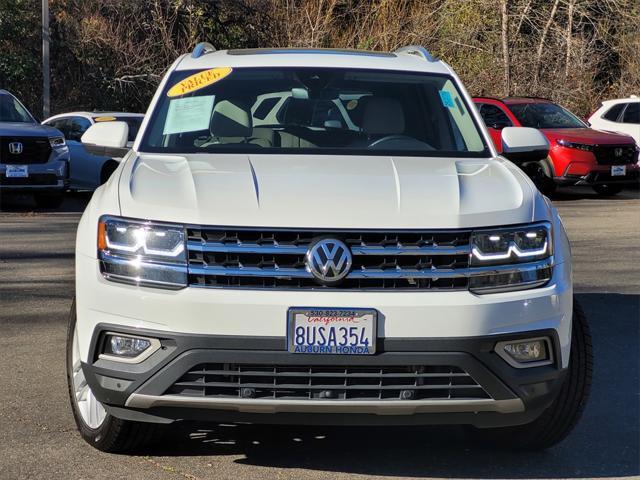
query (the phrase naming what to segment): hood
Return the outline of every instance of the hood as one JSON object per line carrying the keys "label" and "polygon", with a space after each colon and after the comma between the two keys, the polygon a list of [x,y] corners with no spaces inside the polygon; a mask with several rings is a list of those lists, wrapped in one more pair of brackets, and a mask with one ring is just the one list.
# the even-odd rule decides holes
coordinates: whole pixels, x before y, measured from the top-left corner
{"label": "hood", "polygon": [[536,190],[518,168],[503,159],[470,159],[362,156],[306,156],[200,154],[181,156],[143,154],[126,162],[120,179],[119,190],[121,214],[128,217],[207,225],[322,228],[454,228],[524,223],[532,221]]}
{"label": "hood", "polygon": [[47,137],[58,136],[64,135],[58,130],[52,127],[35,123],[4,122],[0,122],[0,136],[40,137],[45,136]]}
{"label": "hood", "polygon": [[592,145],[599,144],[634,144],[633,138],[627,135],[602,131],[590,128],[561,128],[559,129],[543,129],[542,131],[553,145],[555,140],[562,139],[572,142]]}

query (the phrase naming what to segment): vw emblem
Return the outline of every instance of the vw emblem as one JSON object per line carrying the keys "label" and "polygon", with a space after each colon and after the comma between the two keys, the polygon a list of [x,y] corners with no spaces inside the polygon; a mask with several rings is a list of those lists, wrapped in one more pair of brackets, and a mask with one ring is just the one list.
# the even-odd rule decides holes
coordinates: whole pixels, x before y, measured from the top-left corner
{"label": "vw emblem", "polygon": [[616,158],[622,157],[623,153],[623,149],[619,147],[614,149],[614,154]]}
{"label": "vw emblem", "polygon": [[310,272],[317,281],[323,284],[334,284],[338,282],[348,275],[351,269],[352,263],[352,256],[350,251],[346,244],[339,240],[330,238],[324,238],[311,245],[306,254],[305,260],[307,272]]}
{"label": "vw emblem", "polygon": [[23,144],[19,142],[12,142],[8,144],[9,152],[9,153],[14,154],[21,154],[23,151]]}

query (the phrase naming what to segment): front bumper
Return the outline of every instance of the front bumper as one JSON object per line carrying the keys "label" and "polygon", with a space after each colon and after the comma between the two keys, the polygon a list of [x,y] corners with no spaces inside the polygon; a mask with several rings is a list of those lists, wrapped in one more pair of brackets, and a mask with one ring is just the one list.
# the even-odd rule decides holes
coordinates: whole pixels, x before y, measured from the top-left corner
{"label": "front bumper", "polygon": [[[471,424],[484,427],[524,424],[536,419],[557,395],[569,361],[573,296],[570,262],[556,263],[551,281],[546,286],[529,290],[482,295],[464,291],[402,292],[208,289],[191,287],[176,291],[146,288],[110,282],[103,277],[95,257],[76,252],[77,329],[84,372],[93,391],[115,417],[140,421],[165,422],[181,419],[267,423],[336,424]],[[255,365],[312,366],[385,368],[391,366],[453,367],[467,373],[486,393],[486,397],[426,398],[411,400],[324,401],[227,397],[210,398],[206,395],[177,395],[172,387],[185,373],[203,364],[249,363]],[[287,311],[292,305],[337,308],[375,308],[378,312],[376,355],[369,356],[334,356],[289,354],[286,349]],[[106,330],[160,338],[162,347],[140,364],[126,364],[98,358],[101,334]],[[516,370],[493,352],[496,343],[508,339],[546,336],[552,340],[555,364]]]}
{"label": "front bumper", "polygon": [[25,178],[6,178],[6,171],[7,165],[0,163],[0,191],[3,193],[27,193],[60,192],[65,190],[68,185],[68,152],[66,156],[52,152],[52,158],[49,162],[40,164],[27,164],[29,176]]}
{"label": "front bumper", "polygon": [[626,175],[622,176],[612,176],[610,170],[604,171],[593,171],[585,175],[564,175],[566,176],[555,178],[556,182],[562,185],[585,185],[594,186],[592,185],[631,184],[638,183],[640,180],[640,171],[636,169],[628,170]]}
{"label": "front bumper", "polygon": [[[167,422],[181,419],[273,423],[336,424],[472,424],[479,427],[515,425],[532,421],[554,400],[566,372],[556,364],[526,369],[517,369],[510,366],[493,351],[497,341],[546,336],[551,339],[555,358],[559,358],[558,338],[554,329],[505,335],[454,339],[379,339],[379,353],[371,356],[332,356],[291,354],[286,351],[285,338],[270,338],[188,335],[124,328],[114,325],[99,324],[92,337],[90,357],[95,361],[82,364],[88,382],[96,396],[114,416],[138,421]],[[373,367],[377,368],[421,365],[425,368],[444,366],[466,372],[481,388],[483,394],[443,398],[359,400],[324,400],[258,399],[244,398],[240,395],[204,396],[197,394],[172,393],[172,388],[187,373],[201,364],[229,364],[278,365],[283,368],[302,365],[318,369],[327,366],[332,369]],[[103,335],[106,331],[138,334],[161,339],[161,349],[139,364],[128,364],[98,358]]]}

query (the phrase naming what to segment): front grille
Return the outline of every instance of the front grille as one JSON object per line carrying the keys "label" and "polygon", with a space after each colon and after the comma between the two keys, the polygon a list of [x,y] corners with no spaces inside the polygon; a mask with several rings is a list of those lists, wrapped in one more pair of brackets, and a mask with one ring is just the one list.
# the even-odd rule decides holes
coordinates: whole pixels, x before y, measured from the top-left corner
{"label": "front grille", "polygon": [[[468,278],[462,271],[469,268],[469,253],[470,231],[386,232],[358,231],[354,232],[309,230],[303,231],[275,230],[251,230],[190,227],[188,231],[189,285],[207,287],[345,289],[407,289],[411,290],[442,289],[451,290],[467,288]],[[332,237],[343,241],[349,248],[353,256],[351,272],[337,287],[325,286],[317,283],[305,267],[305,256],[311,243],[319,237]]]}
{"label": "front grille", "polygon": [[[47,163],[49,159],[51,151],[50,140],[46,137],[0,137],[0,163],[7,164],[17,164],[21,165],[28,164],[40,164]],[[9,150],[9,144],[15,142],[22,143],[22,153],[18,154],[12,154]]]}
{"label": "front grille", "polygon": [[28,186],[33,185],[50,186],[57,185],[58,181],[58,177],[53,174],[29,174],[29,177],[23,178],[19,177],[15,178],[8,178],[4,175],[0,175],[0,185],[7,186]]}
{"label": "front grille", "polygon": [[164,395],[228,399],[241,398],[295,400],[382,400],[489,399],[487,392],[466,372],[454,366],[328,366],[227,364],[216,363],[198,365],[185,374],[166,391]]}
{"label": "front grille", "polygon": [[596,145],[594,148],[594,153],[597,163],[605,165],[618,165],[634,163],[638,160],[636,149],[634,145]]}

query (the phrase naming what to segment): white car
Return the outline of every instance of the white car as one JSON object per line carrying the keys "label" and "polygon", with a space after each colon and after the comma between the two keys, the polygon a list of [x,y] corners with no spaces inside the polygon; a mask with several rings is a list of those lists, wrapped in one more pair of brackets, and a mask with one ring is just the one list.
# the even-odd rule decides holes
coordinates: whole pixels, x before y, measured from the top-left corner
{"label": "white car", "polygon": [[[201,44],[176,60],[162,80],[132,148],[106,184],[96,190],[79,223],[76,250],[76,298],[69,320],[67,362],[71,406],[80,432],[92,446],[107,451],[126,451],[153,437],[153,426],[185,419],[233,422],[371,425],[465,424],[496,442],[526,448],[546,448],[562,440],[573,429],[585,405],[592,375],[589,326],[573,297],[569,241],[556,210],[517,166],[498,155],[471,99],[453,70],[420,47],[407,47],[391,53],[353,51],[268,49],[216,51],[208,44]],[[548,155],[549,143],[536,129],[506,127],[502,132],[504,155],[519,159]],[[271,123],[255,126],[255,104],[270,93],[291,91],[291,105]],[[336,125],[332,103],[350,95],[345,111],[356,128]]]}
{"label": "white car", "polygon": [[591,126],[596,129],[626,134],[634,138],[637,145],[640,146],[640,98],[632,94],[629,98],[604,101],[598,110],[592,114],[588,121]]}
{"label": "white car", "polygon": [[64,135],[70,151],[70,177],[69,188],[76,190],[93,190],[105,182],[116,168],[123,154],[121,151],[106,151],[88,146],[82,142],[82,136],[91,126],[97,123],[118,121],[127,123],[128,129],[127,148],[131,147],[141,124],[144,114],[136,113],[112,112],[93,112],[79,111],[59,114],[47,119],[42,123],[53,127],[61,131]]}

